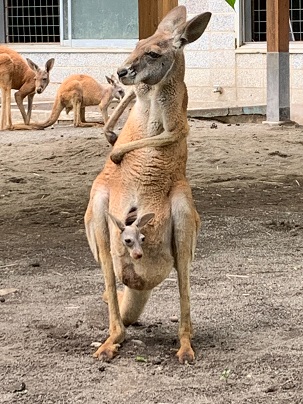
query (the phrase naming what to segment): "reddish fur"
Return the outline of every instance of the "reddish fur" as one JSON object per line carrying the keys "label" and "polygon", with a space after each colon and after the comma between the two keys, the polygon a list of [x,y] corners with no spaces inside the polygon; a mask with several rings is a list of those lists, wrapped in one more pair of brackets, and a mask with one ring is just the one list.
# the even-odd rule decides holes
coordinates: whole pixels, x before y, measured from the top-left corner
{"label": "reddish fur", "polygon": [[[29,125],[31,115],[33,98],[36,91],[36,87],[40,84],[40,80],[45,76],[49,81],[49,73],[55,60],[51,59],[47,62],[48,71],[40,69],[34,71],[24,59],[21,55],[6,46],[0,46],[0,85],[2,93],[1,120],[1,130],[6,129],[19,129],[12,125],[11,112],[11,89],[19,90],[15,94],[15,99],[23,118],[25,125]],[[26,114],[23,104],[24,97],[28,97],[28,110]],[[43,89],[47,86],[48,82],[47,80],[46,84]]]}
{"label": "reddish fur", "polygon": [[[136,48],[118,71],[122,84],[135,85],[136,102],[128,118],[102,171],[93,183],[88,207],[85,216],[86,232],[91,249],[96,259],[103,267],[110,317],[110,336],[94,355],[109,361],[116,353],[117,345],[123,341],[125,336],[125,326],[137,321],[150,295],[152,289],[168,276],[173,267],[177,269],[181,308],[179,332],[180,348],[177,355],[181,363],[192,362],[195,356],[191,344],[192,329],[190,316],[189,279],[190,264],[194,253],[200,220],[195,208],[189,184],[186,178],[187,144],[187,136],[189,129],[187,121],[187,92],[184,80],[185,68],[183,50],[184,43],[189,43],[195,40],[203,33],[210,17],[210,13],[204,13],[186,23],[186,10],[183,5],[172,10],[159,25],[158,29],[153,36],[139,42]],[[143,248],[143,256],[138,261],[132,258],[121,241],[120,232],[113,223],[108,221],[105,212],[109,212],[123,223],[135,207],[140,217],[147,212],[153,212],[156,216],[144,229],[145,240]],[[118,302],[115,277],[126,284],[123,296]],[[118,108],[105,129],[110,131],[114,122],[121,113],[122,108]],[[162,55],[154,60],[148,54],[157,51]],[[132,91],[128,97],[128,102],[133,98]],[[127,107],[127,101],[122,104]]]}

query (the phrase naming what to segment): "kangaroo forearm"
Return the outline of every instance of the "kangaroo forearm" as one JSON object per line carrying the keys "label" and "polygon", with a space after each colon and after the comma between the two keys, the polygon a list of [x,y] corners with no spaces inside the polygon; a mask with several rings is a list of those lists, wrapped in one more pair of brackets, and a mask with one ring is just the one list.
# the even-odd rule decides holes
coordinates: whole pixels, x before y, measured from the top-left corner
{"label": "kangaroo forearm", "polygon": [[24,122],[25,123],[26,123],[26,119],[27,117],[23,103],[23,99],[20,95],[20,94],[15,93],[15,100],[20,111],[22,115]]}
{"label": "kangaroo forearm", "polygon": [[163,133],[163,134],[148,138],[137,140],[120,146],[121,149],[125,151],[125,153],[124,154],[133,150],[139,149],[145,147],[162,147],[170,145],[176,142],[179,139],[173,134],[169,134]]}
{"label": "kangaroo forearm", "polygon": [[122,160],[125,154],[138,149],[145,147],[161,147],[168,146],[178,141],[182,136],[182,132],[176,134],[175,132],[171,133],[164,132],[156,136],[138,140],[124,144],[118,146],[114,148],[110,156],[111,160],[117,164]]}
{"label": "kangaroo forearm", "polygon": [[112,131],[114,128],[118,120],[127,107],[130,103],[136,96],[136,95],[133,89],[131,89],[125,96],[115,109],[104,127],[104,132]]}

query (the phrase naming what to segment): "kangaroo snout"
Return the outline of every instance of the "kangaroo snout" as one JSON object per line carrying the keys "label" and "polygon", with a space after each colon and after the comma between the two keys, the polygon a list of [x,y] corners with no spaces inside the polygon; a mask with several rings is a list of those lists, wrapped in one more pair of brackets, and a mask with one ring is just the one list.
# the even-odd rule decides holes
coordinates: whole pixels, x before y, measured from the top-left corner
{"label": "kangaroo snout", "polygon": [[128,70],[126,68],[122,68],[117,70],[117,74],[119,78],[120,79],[128,74]]}
{"label": "kangaroo snout", "polygon": [[[134,80],[135,80],[137,74],[133,67],[128,67],[130,68],[124,67],[122,67],[117,70],[117,74],[121,83],[122,83],[125,85],[130,85],[134,84]],[[128,66],[127,64],[126,66]]]}
{"label": "kangaroo snout", "polygon": [[131,253],[131,257],[136,260],[138,260],[138,259],[142,258],[143,254],[143,252],[137,251],[132,251]]}

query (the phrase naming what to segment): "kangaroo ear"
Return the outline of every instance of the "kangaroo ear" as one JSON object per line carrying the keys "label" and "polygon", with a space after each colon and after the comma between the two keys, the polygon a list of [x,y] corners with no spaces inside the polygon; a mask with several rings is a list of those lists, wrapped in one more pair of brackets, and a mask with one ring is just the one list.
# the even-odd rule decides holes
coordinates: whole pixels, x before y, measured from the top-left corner
{"label": "kangaroo ear", "polygon": [[190,20],[180,28],[176,30],[176,34],[174,40],[174,47],[179,48],[195,41],[202,35],[206,28],[211,17],[211,12],[206,12],[197,16]]}
{"label": "kangaroo ear", "polygon": [[50,59],[46,62],[45,67],[46,72],[48,72],[53,68],[55,60],[56,59],[52,58]]}
{"label": "kangaroo ear", "polygon": [[146,214],[145,214],[141,217],[136,220],[134,224],[140,229],[145,226],[148,222],[154,218],[155,214],[153,213],[148,213]]}
{"label": "kangaroo ear", "polygon": [[124,231],[125,227],[125,226],[119,219],[115,218],[112,214],[108,213],[108,215],[111,219],[112,221],[118,229],[122,232]]}
{"label": "kangaroo ear", "polygon": [[108,83],[113,85],[114,83],[114,81],[110,78],[107,76],[105,76],[107,80]]}
{"label": "kangaroo ear", "polygon": [[37,72],[39,69],[38,65],[37,65],[28,58],[26,58],[27,62],[29,66],[33,71]]}
{"label": "kangaroo ear", "polygon": [[172,33],[176,30],[175,29],[186,21],[186,10],[185,6],[181,5],[176,7],[169,11],[159,24],[157,30],[162,31],[168,31]]}

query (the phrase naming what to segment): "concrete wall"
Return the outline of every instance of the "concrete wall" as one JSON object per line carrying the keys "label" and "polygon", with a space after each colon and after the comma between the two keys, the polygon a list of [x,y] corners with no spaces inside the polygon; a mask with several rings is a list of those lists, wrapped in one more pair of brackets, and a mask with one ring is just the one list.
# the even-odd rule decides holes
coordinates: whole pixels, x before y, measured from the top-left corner
{"label": "concrete wall", "polygon": [[[211,11],[213,15],[208,28],[201,38],[194,43],[187,46],[186,51],[186,82],[188,87],[191,104],[203,107],[216,107],[228,105],[236,105],[237,100],[236,77],[235,32],[235,13],[224,1],[212,0],[179,0],[179,4],[184,4],[188,11],[188,18],[204,11]],[[51,83],[40,98],[49,99],[53,98],[59,85],[64,78],[74,73],[84,73],[89,74],[102,82],[106,82],[104,76],[115,72],[118,66],[124,61],[131,49],[86,49],[68,48],[57,45],[14,45],[13,48],[21,53],[24,57],[28,57],[42,66],[49,57],[55,57],[55,65],[51,75]],[[214,85],[222,86],[223,90],[222,94],[212,92]]]}
{"label": "concrete wall", "polygon": [[[203,37],[187,48],[186,53],[186,80],[188,87],[191,104],[203,108],[209,108],[260,105],[265,105],[267,96],[266,92],[266,44],[252,44],[236,47],[236,41],[239,41],[237,33],[239,29],[239,14],[232,10],[224,1],[214,0],[179,0],[179,4],[184,4],[187,8],[190,17],[205,10],[211,11],[213,15],[209,25]],[[303,43],[290,43],[290,86],[291,118],[303,124]],[[223,90],[222,94],[212,92],[216,85],[220,86]]]}
{"label": "concrete wall", "polygon": [[[202,2],[198,0],[181,0],[178,4],[184,4],[187,8],[189,18],[204,11],[212,11],[212,17],[206,31],[201,38],[186,48],[186,81],[189,91],[189,97],[193,105],[197,104],[202,107],[219,107],[229,105],[236,105],[237,98],[236,83],[236,66],[235,43],[235,13],[224,1],[212,0],[206,0]],[[222,94],[213,92],[214,86],[220,86],[223,90]]]}
{"label": "concrete wall", "polygon": [[[236,48],[238,15],[222,0],[179,0],[179,4],[184,4],[188,11],[188,18],[204,11],[211,11],[213,15],[207,29],[201,38],[192,44],[188,45],[185,52],[186,58],[186,81],[189,92],[190,107],[209,108],[259,105],[266,105],[266,44],[247,45]],[[131,49],[70,49],[59,46],[39,46],[34,45],[28,46],[20,45],[14,47],[18,52],[40,64],[44,64],[49,57],[54,57],[56,60],[54,69],[51,75],[51,83],[43,95],[39,96],[39,99],[52,99],[59,85],[66,76],[75,73],[86,73],[91,75],[102,82],[106,82],[104,76],[115,72],[118,66],[124,61]],[[303,104],[303,54],[298,53],[303,50],[294,50],[290,57],[291,91],[291,103],[298,105]],[[222,94],[213,92],[215,86],[219,86],[223,89]],[[300,115],[301,107],[296,109]]]}

